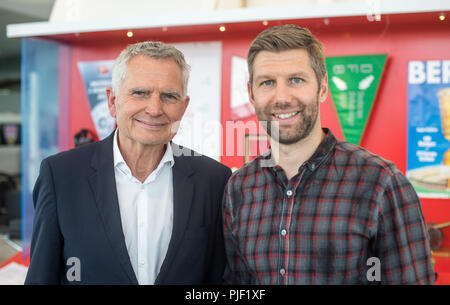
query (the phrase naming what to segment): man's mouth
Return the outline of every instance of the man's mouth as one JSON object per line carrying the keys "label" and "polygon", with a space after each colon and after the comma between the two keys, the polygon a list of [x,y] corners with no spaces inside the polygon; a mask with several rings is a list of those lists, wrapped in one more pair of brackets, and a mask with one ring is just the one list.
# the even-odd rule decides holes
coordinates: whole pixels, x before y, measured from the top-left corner
{"label": "man's mouth", "polygon": [[150,122],[144,121],[137,119],[135,120],[138,121],[140,123],[149,127],[157,128],[160,127],[167,125],[167,123],[155,122]]}
{"label": "man's mouth", "polygon": [[280,119],[288,119],[294,116],[300,112],[298,111],[294,112],[286,113],[274,114],[273,115],[274,117]]}

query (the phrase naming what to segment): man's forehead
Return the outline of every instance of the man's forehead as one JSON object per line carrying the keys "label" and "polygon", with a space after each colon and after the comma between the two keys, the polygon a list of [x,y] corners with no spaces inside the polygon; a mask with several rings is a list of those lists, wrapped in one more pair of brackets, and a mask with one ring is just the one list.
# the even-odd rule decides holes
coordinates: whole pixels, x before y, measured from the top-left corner
{"label": "man's forehead", "polygon": [[168,82],[181,82],[182,78],[182,71],[178,66],[173,60],[161,59],[154,59],[147,57],[137,56],[129,60],[127,67],[124,81],[135,81],[139,82],[140,81],[144,82],[150,80],[164,80]]}
{"label": "man's forehead", "polygon": [[309,60],[308,54],[306,50],[302,49],[291,49],[293,50],[288,50],[276,52],[272,51],[260,51],[256,56],[254,61],[254,65],[268,62],[272,62],[295,61],[302,61]]}
{"label": "man's forehead", "polygon": [[253,72],[256,74],[267,73],[274,71],[278,71],[283,72],[289,74],[294,74],[298,72],[313,72],[310,62],[308,54],[305,50],[301,49],[291,50],[278,52],[262,51],[255,57]]}
{"label": "man's forehead", "polygon": [[141,73],[164,73],[168,74],[169,72],[173,75],[178,74],[176,75],[181,77],[182,71],[178,64],[173,59],[167,58],[162,58],[160,59],[142,55],[137,55],[132,58],[127,62],[126,69],[127,72],[131,71]]}

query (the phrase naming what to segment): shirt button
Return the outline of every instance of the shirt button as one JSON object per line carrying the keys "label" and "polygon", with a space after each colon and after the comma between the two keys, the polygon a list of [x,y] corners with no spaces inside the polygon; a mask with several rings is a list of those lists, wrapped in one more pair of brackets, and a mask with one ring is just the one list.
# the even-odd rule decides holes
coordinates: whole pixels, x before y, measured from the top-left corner
{"label": "shirt button", "polygon": [[315,163],[311,164],[311,169],[314,170],[315,168],[315,164],[313,164]]}
{"label": "shirt button", "polygon": [[280,270],[280,275],[284,276],[285,274],[285,269],[283,268],[281,269]]}
{"label": "shirt button", "polygon": [[284,228],[282,231],[281,229],[281,235],[284,236],[288,233],[287,232]]}
{"label": "shirt button", "polygon": [[286,194],[288,197],[292,196],[293,193],[292,190],[288,190],[286,193]]}
{"label": "shirt button", "polygon": [[145,262],[144,261],[140,261],[139,264],[140,266],[144,266],[145,264]]}

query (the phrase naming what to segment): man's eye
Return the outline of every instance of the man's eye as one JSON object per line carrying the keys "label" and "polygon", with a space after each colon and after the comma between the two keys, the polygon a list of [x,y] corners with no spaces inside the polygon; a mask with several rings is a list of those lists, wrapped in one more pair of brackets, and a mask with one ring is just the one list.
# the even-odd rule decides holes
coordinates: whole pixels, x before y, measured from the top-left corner
{"label": "man's eye", "polygon": [[167,99],[174,99],[177,98],[173,95],[168,94],[164,94],[163,93],[162,98]]}
{"label": "man's eye", "polygon": [[173,94],[161,94],[161,100],[164,101],[172,103],[174,103],[178,101],[178,99],[177,95]]}
{"label": "man's eye", "polygon": [[269,86],[273,84],[273,81],[271,80],[266,80],[260,83],[262,84],[259,85],[264,86]]}
{"label": "man's eye", "polygon": [[144,91],[134,91],[132,94],[135,96],[141,97],[145,95],[147,93]]}
{"label": "man's eye", "polygon": [[304,81],[300,78],[295,78],[297,77],[293,78],[292,77],[291,82],[295,84],[299,84]]}

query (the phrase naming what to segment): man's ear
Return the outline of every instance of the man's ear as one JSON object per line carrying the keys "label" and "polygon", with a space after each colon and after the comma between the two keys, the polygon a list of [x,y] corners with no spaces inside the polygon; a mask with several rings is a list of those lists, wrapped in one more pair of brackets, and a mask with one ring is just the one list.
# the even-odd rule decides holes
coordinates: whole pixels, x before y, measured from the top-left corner
{"label": "man's ear", "polygon": [[253,94],[252,89],[252,87],[250,81],[248,81],[247,84],[249,99],[252,105],[256,104],[255,103]]}
{"label": "man's ear", "polygon": [[185,101],[184,100],[185,105],[183,113],[183,115],[186,110],[188,106],[190,101],[190,97],[188,96],[186,96]]}
{"label": "man's ear", "polygon": [[108,108],[111,116],[115,118],[116,118],[116,111],[117,113],[116,107],[117,97],[116,97],[112,88],[113,87],[108,87],[106,90],[106,94],[107,98]]}
{"label": "man's ear", "polygon": [[319,94],[318,98],[319,98],[320,103],[322,103],[327,99],[328,93],[328,82],[326,74],[325,76],[322,80],[320,85]]}

